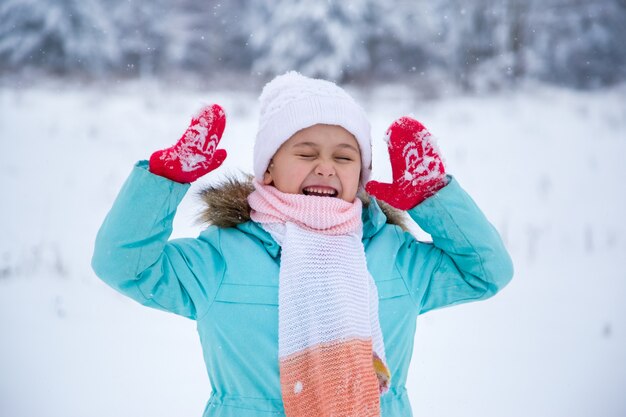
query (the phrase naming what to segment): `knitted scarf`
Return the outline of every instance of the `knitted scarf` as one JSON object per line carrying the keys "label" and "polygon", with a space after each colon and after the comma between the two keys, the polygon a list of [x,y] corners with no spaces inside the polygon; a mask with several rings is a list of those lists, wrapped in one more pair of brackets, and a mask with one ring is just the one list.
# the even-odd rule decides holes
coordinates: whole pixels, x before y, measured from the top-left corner
{"label": "knitted scarf", "polygon": [[255,180],[255,191],[247,198],[251,208],[251,218],[262,225],[281,246],[282,251],[279,278],[279,361],[281,390],[286,416],[291,417],[380,417],[380,396],[389,390],[390,378],[378,316],[378,297],[375,284],[367,269],[365,254],[362,242],[361,201],[357,198],[353,204],[337,198],[282,193],[273,186],[266,186]]}

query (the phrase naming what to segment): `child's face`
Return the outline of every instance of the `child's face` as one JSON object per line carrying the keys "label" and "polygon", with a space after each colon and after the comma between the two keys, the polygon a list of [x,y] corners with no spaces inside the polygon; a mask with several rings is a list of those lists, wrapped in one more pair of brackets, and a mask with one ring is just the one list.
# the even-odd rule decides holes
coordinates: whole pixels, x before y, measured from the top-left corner
{"label": "child's face", "polygon": [[326,196],[340,198],[348,202],[353,202],[357,193],[360,179],[361,161],[359,146],[354,136],[342,127],[334,125],[317,124],[299,131],[289,138],[278,150],[273,157],[263,179],[264,185],[272,185],[282,192],[296,194]]}

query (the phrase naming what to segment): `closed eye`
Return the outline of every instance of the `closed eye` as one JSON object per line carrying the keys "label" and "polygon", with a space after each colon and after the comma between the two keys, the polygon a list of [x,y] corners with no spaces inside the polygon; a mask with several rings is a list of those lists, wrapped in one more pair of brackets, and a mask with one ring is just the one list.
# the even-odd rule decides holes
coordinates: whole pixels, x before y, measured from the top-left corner
{"label": "closed eye", "polygon": [[335,158],[342,161],[353,161],[353,158],[344,156],[340,156],[340,157]]}

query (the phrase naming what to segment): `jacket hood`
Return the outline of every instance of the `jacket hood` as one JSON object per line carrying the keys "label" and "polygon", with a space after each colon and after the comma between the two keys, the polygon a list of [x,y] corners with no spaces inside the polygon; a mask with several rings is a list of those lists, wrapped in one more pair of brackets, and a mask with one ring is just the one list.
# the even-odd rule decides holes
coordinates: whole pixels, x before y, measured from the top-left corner
{"label": "jacket hood", "polygon": [[[236,227],[250,221],[250,207],[246,198],[254,191],[253,175],[246,175],[242,178],[234,176],[224,177],[220,182],[207,186],[199,191],[199,196],[205,204],[198,218],[199,223],[225,228],[230,227]],[[377,233],[386,223],[400,226],[403,230],[408,231],[405,212],[396,209],[389,205],[370,196],[364,192],[360,192],[358,196],[363,204],[363,234],[364,238],[370,237]]]}

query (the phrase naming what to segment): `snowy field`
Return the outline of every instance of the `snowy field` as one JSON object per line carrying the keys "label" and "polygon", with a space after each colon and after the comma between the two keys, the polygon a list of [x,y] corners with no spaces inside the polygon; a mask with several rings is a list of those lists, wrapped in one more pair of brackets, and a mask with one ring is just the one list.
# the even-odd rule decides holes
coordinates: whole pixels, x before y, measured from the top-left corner
{"label": "snowy field", "polygon": [[[453,97],[430,101],[414,98],[406,88],[390,87],[356,94],[371,116],[375,141],[374,178],[391,178],[382,136],[385,129],[399,115],[412,113],[437,136],[450,173],[455,175],[501,232],[516,264],[514,281],[492,300],[433,312],[420,317],[408,388],[415,416],[538,417],[626,417],[626,186],[626,86],[598,92],[574,92],[546,87],[528,87],[524,91],[471,98]],[[190,117],[203,103],[220,102],[229,115],[222,146],[230,152],[223,168],[203,179],[186,197],[175,220],[175,237],[196,235],[202,228],[193,222],[199,207],[195,189],[227,172],[250,171],[257,113],[256,94],[182,91],[148,84],[130,84],[108,88],[50,87],[16,90],[0,88],[0,182],[2,186],[0,258],[0,417],[200,417],[210,390],[193,321],[143,307],[116,293],[97,279],[89,267],[94,238],[99,226],[133,163],[176,141],[187,125]]]}

